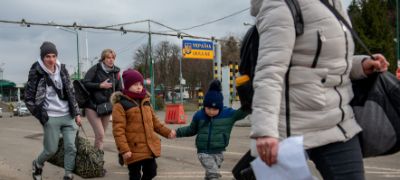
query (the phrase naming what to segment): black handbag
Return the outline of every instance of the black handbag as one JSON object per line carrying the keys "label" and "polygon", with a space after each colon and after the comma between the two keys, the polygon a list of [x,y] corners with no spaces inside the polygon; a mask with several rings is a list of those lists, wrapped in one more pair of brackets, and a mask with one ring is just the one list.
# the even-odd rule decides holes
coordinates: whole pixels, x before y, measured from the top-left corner
{"label": "black handbag", "polygon": [[232,173],[236,180],[256,180],[255,176],[250,164],[255,158],[256,157],[251,156],[251,150],[247,151],[237,163],[232,170]]}
{"label": "black handbag", "polygon": [[354,97],[351,102],[357,122],[363,129],[359,136],[363,155],[363,157],[372,157],[393,154],[400,151],[400,81],[392,74],[388,72],[377,73],[365,79],[357,80],[352,82],[353,84]]}
{"label": "black handbag", "polygon": [[96,107],[96,111],[99,116],[101,116],[108,115],[112,113],[112,106],[111,102],[107,102],[99,104]]}
{"label": "black handbag", "polygon": [[[112,113],[112,106],[111,102],[106,102],[96,105],[96,111],[99,116],[103,116],[108,115]],[[113,79],[112,84],[113,92],[115,92],[115,78],[113,73]]]}

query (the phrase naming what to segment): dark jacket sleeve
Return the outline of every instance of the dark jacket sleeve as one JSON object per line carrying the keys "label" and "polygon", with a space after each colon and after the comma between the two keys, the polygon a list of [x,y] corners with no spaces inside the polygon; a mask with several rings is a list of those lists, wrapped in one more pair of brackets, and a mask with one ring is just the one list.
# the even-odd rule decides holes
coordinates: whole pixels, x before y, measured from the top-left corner
{"label": "dark jacket sleeve", "polygon": [[24,93],[25,99],[25,103],[29,111],[34,115],[36,114],[36,110],[35,112],[37,106],[35,105],[36,87],[37,84],[39,79],[35,69],[33,64],[31,68],[31,70],[30,68],[28,79],[25,90],[25,95]]}
{"label": "dark jacket sleeve", "polygon": [[101,89],[100,87],[100,83],[96,82],[93,82],[93,81],[95,78],[97,70],[97,64],[93,66],[92,66],[88,71],[85,76],[83,80],[83,83],[88,90],[91,91],[89,90],[94,90]]}
{"label": "dark jacket sleeve", "polygon": [[234,122],[235,121],[241,120],[244,119],[247,115],[251,114],[247,111],[243,111],[240,107],[237,111],[236,109],[233,115]]}
{"label": "dark jacket sleeve", "polygon": [[40,108],[36,103],[36,94],[38,90],[38,84],[41,76],[37,73],[35,62],[31,67],[28,77],[28,81],[25,88],[25,95],[24,93],[25,98],[24,99],[26,106],[33,116],[39,120],[42,125],[44,125],[47,120],[46,119],[46,114],[48,113],[43,112]]}
{"label": "dark jacket sleeve", "polygon": [[198,131],[198,126],[199,120],[198,120],[196,115],[195,115],[192,120],[190,124],[190,125],[183,127],[177,129],[176,132],[177,137],[188,137],[196,135]]}

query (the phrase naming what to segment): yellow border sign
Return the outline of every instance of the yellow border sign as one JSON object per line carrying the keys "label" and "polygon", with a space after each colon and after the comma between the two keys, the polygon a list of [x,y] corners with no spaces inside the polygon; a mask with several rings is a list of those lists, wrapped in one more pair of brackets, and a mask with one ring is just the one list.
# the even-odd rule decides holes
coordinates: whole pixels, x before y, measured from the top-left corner
{"label": "yellow border sign", "polygon": [[188,59],[197,59],[212,60],[214,59],[214,55],[213,42],[207,41],[184,40],[183,40],[182,43],[182,52],[183,58]]}

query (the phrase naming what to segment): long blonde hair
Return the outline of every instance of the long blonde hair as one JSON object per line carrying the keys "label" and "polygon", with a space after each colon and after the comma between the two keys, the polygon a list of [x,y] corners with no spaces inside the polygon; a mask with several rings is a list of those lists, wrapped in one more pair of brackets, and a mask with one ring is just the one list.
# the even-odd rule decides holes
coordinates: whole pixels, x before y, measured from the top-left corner
{"label": "long blonde hair", "polygon": [[110,49],[104,49],[101,54],[101,57],[99,61],[100,62],[104,61],[104,60],[108,54],[114,55],[112,56],[115,58],[116,58],[116,54],[114,50]]}

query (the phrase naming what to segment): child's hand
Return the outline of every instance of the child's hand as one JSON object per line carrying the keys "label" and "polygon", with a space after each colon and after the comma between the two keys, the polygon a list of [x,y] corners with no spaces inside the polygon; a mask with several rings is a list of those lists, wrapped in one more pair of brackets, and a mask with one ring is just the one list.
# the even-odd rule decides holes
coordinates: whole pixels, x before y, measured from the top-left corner
{"label": "child's hand", "polygon": [[130,151],[123,154],[124,161],[125,160],[126,160],[130,158],[131,158],[132,154]]}
{"label": "child's hand", "polygon": [[176,138],[176,131],[175,130],[171,130],[170,134],[168,136],[169,139],[172,139]]}

